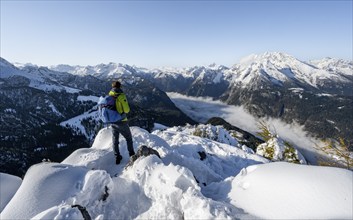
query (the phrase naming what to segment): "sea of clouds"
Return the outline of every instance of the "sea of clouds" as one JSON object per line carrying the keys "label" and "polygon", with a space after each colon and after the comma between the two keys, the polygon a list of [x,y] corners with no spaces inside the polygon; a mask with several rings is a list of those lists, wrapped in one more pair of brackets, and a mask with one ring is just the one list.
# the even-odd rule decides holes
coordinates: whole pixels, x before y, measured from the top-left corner
{"label": "sea of clouds", "polygon": [[295,123],[289,124],[274,118],[258,118],[252,115],[242,106],[238,106],[228,105],[220,101],[214,100],[209,97],[193,97],[187,96],[177,93],[168,93],[168,95],[178,108],[180,109],[191,118],[196,121],[202,123],[206,123],[209,118],[216,117],[220,117],[222,118],[231,124],[255,135],[260,131],[259,124],[261,121],[268,125],[271,131],[283,139],[287,141],[300,150],[300,151],[310,163],[316,163],[318,154],[319,155],[323,156],[315,149],[324,145],[322,141],[310,135],[304,130],[304,126]]}

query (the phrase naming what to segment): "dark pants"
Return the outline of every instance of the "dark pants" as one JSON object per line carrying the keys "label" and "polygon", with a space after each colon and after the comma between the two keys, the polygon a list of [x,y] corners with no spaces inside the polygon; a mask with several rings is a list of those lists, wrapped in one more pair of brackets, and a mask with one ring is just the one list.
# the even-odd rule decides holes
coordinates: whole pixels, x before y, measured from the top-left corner
{"label": "dark pants", "polygon": [[113,134],[113,146],[115,155],[120,155],[119,148],[119,134],[123,134],[122,135],[125,139],[127,144],[127,148],[129,152],[130,157],[131,156],[135,154],[134,151],[132,137],[131,132],[129,127],[128,122],[124,121],[120,121],[112,124]]}

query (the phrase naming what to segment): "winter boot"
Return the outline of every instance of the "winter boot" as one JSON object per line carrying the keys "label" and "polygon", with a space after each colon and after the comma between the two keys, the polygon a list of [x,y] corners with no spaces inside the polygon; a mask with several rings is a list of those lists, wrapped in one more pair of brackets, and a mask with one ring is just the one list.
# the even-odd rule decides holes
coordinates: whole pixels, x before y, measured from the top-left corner
{"label": "winter boot", "polygon": [[130,151],[129,154],[130,157],[136,154],[135,153],[134,151]]}
{"label": "winter boot", "polygon": [[121,160],[122,160],[122,156],[119,154],[120,155],[116,155],[116,164],[120,164]]}

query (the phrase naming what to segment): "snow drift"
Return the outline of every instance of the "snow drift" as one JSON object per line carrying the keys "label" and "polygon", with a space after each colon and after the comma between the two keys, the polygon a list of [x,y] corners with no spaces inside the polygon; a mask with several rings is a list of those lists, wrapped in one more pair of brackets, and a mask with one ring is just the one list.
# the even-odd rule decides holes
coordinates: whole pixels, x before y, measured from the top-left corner
{"label": "snow drift", "polygon": [[162,159],[154,155],[137,159],[132,166],[124,167],[128,162],[128,155],[125,140],[121,138],[120,149],[123,159],[120,165],[114,165],[114,154],[112,150],[111,129],[106,127],[99,132],[91,148],[77,150],[61,163],[42,163],[32,166],[28,171],[20,187],[1,213],[1,219],[83,219],[79,210],[71,205],[80,205],[86,208],[92,219],[234,219],[275,218],[280,219],[317,218],[334,218],[353,219],[352,199],[352,172],[344,169],[290,164],[281,162],[273,163],[258,155],[241,150],[234,139],[228,143],[219,143],[222,139],[218,137],[216,141],[192,135],[188,127],[174,127],[149,133],[142,129],[132,126],[132,131],[135,151],[140,145],[145,145],[158,151]]}
{"label": "snow drift", "polygon": [[238,207],[242,208],[246,211],[262,218],[269,219],[348,219],[353,217],[352,209],[353,193],[353,186],[352,184],[353,176],[351,171],[335,168],[299,165],[282,162],[264,164],[259,166],[256,165],[243,169],[240,174],[236,176],[232,182],[232,189],[229,194],[232,204]]}
{"label": "snow drift", "polygon": [[20,178],[12,175],[1,173],[0,174],[0,196],[1,194],[0,201],[0,212],[3,210],[6,205],[12,198],[20,186],[22,181]]}

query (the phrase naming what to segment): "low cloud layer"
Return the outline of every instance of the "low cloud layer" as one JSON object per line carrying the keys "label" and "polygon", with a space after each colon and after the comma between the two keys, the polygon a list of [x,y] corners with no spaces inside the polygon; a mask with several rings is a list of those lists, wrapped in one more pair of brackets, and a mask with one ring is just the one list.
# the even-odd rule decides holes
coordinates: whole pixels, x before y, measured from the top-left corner
{"label": "low cloud layer", "polygon": [[268,118],[257,118],[249,113],[241,106],[236,106],[228,105],[220,101],[215,101],[211,98],[195,97],[191,97],[175,93],[168,93],[169,96],[178,108],[179,108],[190,117],[197,122],[204,123],[211,117],[220,117],[222,118],[231,124],[249,132],[255,135],[259,130],[259,122],[263,121],[270,126],[270,129],[282,138],[297,147],[310,162],[315,163],[317,159],[316,157],[318,153],[314,147],[323,146],[323,142],[310,136],[304,129],[304,127],[296,123],[288,124],[278,119]]}

